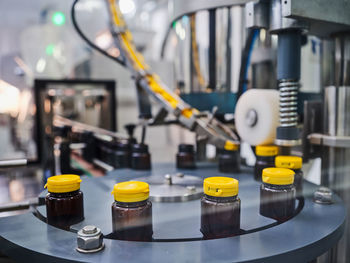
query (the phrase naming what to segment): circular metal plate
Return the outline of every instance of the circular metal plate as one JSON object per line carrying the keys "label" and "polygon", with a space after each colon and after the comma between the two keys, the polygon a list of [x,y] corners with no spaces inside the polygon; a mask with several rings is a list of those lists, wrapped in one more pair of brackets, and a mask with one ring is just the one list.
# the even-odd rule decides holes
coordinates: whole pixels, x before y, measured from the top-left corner
{"label": "circular metal plate", "polygon": [[[5,218],[0,218],[0,251],[19,261],[48,262],[113,262],[117,259],[123,262],[163,262],[165,258],[169,262],[205,262],[246,262],[283,263],[308,262],[322,254],[335,245],[340,238],[344,231],[345,210],[344,205],[338,196],[334,195],[332,204],[324,205],[313,203],[313,193],[319,188],[315,185],[305,182],[304,187],[305,204],[302,210],[293,218],[281,224],[274,224],[266,218],[259,215],[259,183],[253,180],[252,170],[242,167],[242,173],[232,175],[240,181],[240,190],[239,195],[242,201],[241,214],[241,227],[244,232],[241,236],[210,240],[202,240],[200,230],[200,204],[199,200],[184,202],[153,202],[153,242],[132,242],[109,239],[108,235],[112,229],[111,214],[111,206],[113,199],[110,193],[115,183],[141,177],[149,177],[156,175],[174,174],[178,172],[171,163],[167,165],[155,165],[152,171],[145,171],[117,170],[102,178],[84,178],[81,186],[84,193],[84,204],[85,220],[79,225],[73,225],[71,231],[66,231],[50,226],[31,213]],[[105,249],[97,253],[85,254],[76,251],[76,231],[87,225],[94,225],[99,227],[104,234]],[[198,166],[199,169],[186,172],[203,179],[210,176],[228,176],[217,172],[217,166]],[[39,206],[36,213],[45,217],[45,206]]]}
{"label": "circular metal plate", "polygon": [[182,173],[178,173],[174,174],[167,174],[163,176],[157,176],[157,175],[146,177],[142,177],[133,180],[146,182],[150,185],[150,200],[156,202],[181,202],[193,200],[198,199],[202,196],[203,192],[203,180],[197,177],[189,175],[185,175]]}

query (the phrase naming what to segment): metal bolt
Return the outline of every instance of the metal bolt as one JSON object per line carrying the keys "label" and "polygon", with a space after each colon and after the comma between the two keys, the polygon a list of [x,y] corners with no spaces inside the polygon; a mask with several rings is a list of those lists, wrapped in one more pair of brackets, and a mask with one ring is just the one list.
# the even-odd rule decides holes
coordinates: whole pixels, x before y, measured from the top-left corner
{"label": "metal bolt", "polygon": [[94,253],[100,251],[104,248],[103,237],[103,236],[100,229],[95,226],[91,225],[88,225],[78,231],[77,238],[77,246],[76,250],[79,252],[84,253]]}
{"label": "metal bolt", "polygon": [[250,109],[247,113],[245,117],[245,121],[247,125],[251,127],[255,126],[258,120],[258,116],[256,111],[252,109]]}
{"label": "metal bolt", "polygon": [[184,177],[184,173],[177,173],[176,176],[182,178]]}
{"label": "metal bolt", "polygon": [[326,187],[321,187],[315,191],[314,196],[314,202],[321,204],[329,204],[333,203],[333,194],[332,190]]}
{"label": "metal bolt", "polygon": [[173,184],[172,180],[172,176],[170,174],[166,174],[165,176],[166,182],[166,184],[171,185]]}
{"label": "metal bolt", "polygon": [[196,192],[196,187],[194,186],[187,186],[187,189],[191,192]]}
{"label": "metal bolt", "polygon": [[97,232],[97,227],[90,225],[86,226],[82,229],[82,230],[84,234],[93,234]]}

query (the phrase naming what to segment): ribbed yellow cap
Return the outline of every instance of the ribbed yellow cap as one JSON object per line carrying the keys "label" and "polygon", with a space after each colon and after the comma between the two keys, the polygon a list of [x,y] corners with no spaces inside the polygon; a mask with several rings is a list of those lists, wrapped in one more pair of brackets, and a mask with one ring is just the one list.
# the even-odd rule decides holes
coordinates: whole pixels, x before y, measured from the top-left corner
{"label": "ribbed yellow cap", "polygon": [[279,168],[297,169],[301,169],[302,167],[302,158],[297,156],[277,156],[275,159],[275,166]]}
{"label": "ribbed yellow cap", "polygon": [[80,189],[80,182],[82,181],[78,175],[69,174],[65,174],[63,175],[59,175],[53,176],[48,178],[47,183],[44,187],[48,189],[48,192],[55,193],[64,193],[76,191]]}
{"label": "ribbed yellow cap", "polygon": [[231,141],[227,140],[225,143],[224,148],[225,150],[232,151],[237,151],[239,148],[239,144],[237,144]]}
{"label": "ribbed yellow cap", "polygon": [[294,180],[294,171],[289,169],[283,168],[264,168],[262,174],[262,180],[264,183],[276,185],[286,185],[293,184]]}
{"label": "ribbed yellow cap", "polygon": [[229,197],[236,196],[238,193],[239,187],[239,183],[237,179],[226,177],[209,177],[204,180],[203,187],[204,193],[207,195],[217,197]]}
{"label": "ribbed yellow cap", "polygon": [[277,146],[269,145],[270,146],[264,145],[257,145],[255,149],[256,155],[261,156],[276,156],[278,154],[279,148]]}
{"label": "ribbed yellow cap", "polygon": [[134,181],[126,181],[128,182],[123,182],[116,184],[115,185],[113,190],[112,193],[114,196],[115,201],[128,203],[133,202],[138,202],[143,201],[149,198],[149,186],[148,184],[144,182]]}

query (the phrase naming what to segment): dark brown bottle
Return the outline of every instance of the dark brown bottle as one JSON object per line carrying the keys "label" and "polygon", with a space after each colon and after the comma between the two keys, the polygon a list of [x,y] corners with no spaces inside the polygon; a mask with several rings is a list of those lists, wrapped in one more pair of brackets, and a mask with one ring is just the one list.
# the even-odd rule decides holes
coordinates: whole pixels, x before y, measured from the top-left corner
{"label": "dark brown bottle", "polygon": [[237,149],[232,151],[226,150],[222,150],[220,154],[219,155],[218,166],[219,164],[219,171],[223,173],[238,173],[240,169],[240,153],[238,147]]}
{"label": "dark brown bottle", "polygon": [[151,168],[151,156],[148,150],[148,145],[144,144],[136,144],[132,145],[132,151],[131,164],[131,168],[135,170],[150,170]]}
{"label": "dark brown bottle", "polygon": [[295,188],[293,184],[294,180],[294,173],[292,170],[283,168],[267,168],[263,170],[263,178],[262,176],[263,183],[260,189],[260,215],[271,218],[276,220],[282,222],[286,221],[293,217],[295,212],[296,196],[296,192]]}
{"label": "dark brown bottle", "polygon": [[255,150],[256,154],[256,161],[254,169],[254,179],[261,182],[262,178],[262,173],[263,169],[271,167],[275,167],[275,158],[277,155],[279,150],[277,146],[267,145],[269,146],[258,145]]}
{"label": "dark brown bottle", "polygon": [[131,167],[131,146],[129,143],[129,141],[120,141],[116,143],[116,147],[114,152],[113,165],[116,168],[126,168]]}
{"label": "dark brown bottle", "polygon": [[107,164],[115,168],[126,168],[131,167],[131,148],[129,143],[128,140],[122,141],[115,141],[113,140],[109,142],[105,142],[101,144],[101,155],[102,159],[101,160]]}
{"label": "dark brown bottle", "polygon": [[143,182],[130,181],[116,184],[113,191],[115,201],[112,205],[112,212],[113,238],[121,240],[136,241],[152,241],[153,230],[152,221],[152,203],[148,200],[149,194],[149,188],[148,184]]}
{"label": "dark brown bottle", "polygon": [[106,160],[108,160],[109,157],[108,157],[111,151],[110,152],[108,144],[109,145],[113,139],[110,136],[101,134],[94,134],[95,144],[95,158],[96,158],[101,161],[107,163]]}
{"label": "dark brown bottle", "polygon": [[80,184],[81,180],[79,176],[75,175],[59,175],[48,178],[46,186],[49,189],[45,199],[46,205],[47,223],[54,226],[64,229],[69,229],[70,226],[81,222],[84,218],[83,198],[83,194],[80,190]]}
{"label": "dark brown bottle", "polygon": [[295,172],[294,179],[294,185],[296,189],[296,196],[299,197],[303,195],[303,173],[301,169],[303,160],[301,157],[295,156],[277,156],[275,160],[275,166],[279,168],[287,168],[292,170]]}
{"label": "dark brown bottle", "polygon": [[82,135],[82,141],[85,145],[82,152],[82,157],[87,161],[91,163],[92,163],[94,158],[96,158],[95,154],[96,145],[96,141],[93,133],[89,131],[84,131],[84,133]]}
{"label": "dark brown bottle", "polygon": [[241,201],[238,197],[238,182],[236,179],[225,177],[211,177],[204,180],[204,196],[201,200],[201,230],[204,239],[209,239],[222,238],[237,235],[240,233],[240,206]]}
{"label": "dark brown bottle", "polygon": [[196,168],[195,159],[195,155],[194,146],[190,144],[180,144],[178,148],[178,152],[176,156],[176,167],[180,169],[194,169]]}

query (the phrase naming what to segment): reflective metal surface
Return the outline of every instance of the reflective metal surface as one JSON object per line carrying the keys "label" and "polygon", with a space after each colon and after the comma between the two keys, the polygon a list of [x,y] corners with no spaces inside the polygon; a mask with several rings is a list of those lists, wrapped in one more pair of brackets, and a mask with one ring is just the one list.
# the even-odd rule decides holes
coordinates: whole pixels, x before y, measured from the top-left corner
{"label": "reflective metal surface", "polygon": [[218,0],[214,1],[210,0],[202,0],[198,1],[198,0],[194,1],[182,0],[172,0],[170,6],[170,11],[172,15],[172,17],[171,21],[172,21],[179,18],[184,15],[196,12],[202,10],[217,9],[215,8],[226,7],[236,5],[241,5],[250,2],[250,0]]}
{"label": "reflective metal surface", "polygon": [[335,84],[337,87],[344,86],[350,86],[350,35],[348,34],[339,34],[335,39]]}
{"label": "reflective metal surface", "polygon": [[[115,260],[133,262],[164,262],[164,258],[168,262],[304,262],[312,260],[333,246],[341,236],[342,232],[345,213],[341,200],[335,195],[333,197],[334,203],[330,205],[322,205],[313,202],[313,193],[319,188],[315,185],[305,182],[304,187],[305,203],[303,209],[293,219],[281,224],[275,224],[271,221],[265,221],[266,227],[247,232],[241,236],[211,240],[201,240],[199,229],[200,206],[198,200],[176,203],[154,203],[154,242],[133,242],[121,241],[104,238],[105,250],[92,254],[82,254],[76,251],[76,231],[82,228],[77,225],[74,232],[60,230],[48,225],[31,214],[27,214],[10,218],[0,219],[0,249],[5,253],[18,260],[41,262],[115,262]],[[115,182],[131,179],[152,174],[162,174],[166,171],[172,173],[177,171],[172,164],[156,165],[152,172],[139,172],[128,170],[118,170],[102,178],[83,178],[82,187],[85,197],[85,207],[86,217],[83,225],[91,224],[100,227],[105,236],[111,230],[111,222],[110,207],[112,199],[110,192]],[[259,184],[253,180],[252,170],[244,168],[242,173],[233,175],[240,181],[240,191],[239,195],[242,201],[242,229],[247,230],[251,228],[256,220],[266,220],[263,216],[258,216],[258,194]],[[217,168],[211,165],[201,165],[195,175],[201,178],[218,175]],[[193,232],[197,231],[198,238],[185,241],[183,238]],[[157,240],[160,236],[177,236],[183,239]],[[21,233],[17,232],[20,225]]]}
{"label": "reflective metal surface", "polygon": [[[341,197],[349,212],[350,206],[350,193],[349,189],[350,183],[350,166],[349,162],[350,158],[350,150],[345,143],[343,147],[323,147],[322,160],[322,174],[321,183],[333,189]],[[350,107],[349,103],[350,99],[350,91],[349,87],[327,87],[325,90],[325,133],[334,138],[342,138],[350,136]],[[350,223],[348,219],[345,228],[345,234],[335,249],[332,254],[332,262],[345,262],[350,256]]]}
{"label": "reflective metal surface", "polygon": [[143,181],[148,183],[150,188],[150,200],[157,202],[181,202],[193,200],[198,199],[203,196],[203,180],[197,177],[186,174],[180,173],[174,174],[167,174],[164,176],[154,176],[144,177],[133,179],[139,181]]}
{"label": "reflective metal surface", "polygon": [[344,31],[349,30],[350,26],[350,17],[349,15],[350,5],[349,1],[345,0],[340,0],[332,1],[331,3],[327,0],[315,0],[311,1],[299,0],[285,0],[283,4],[282,8],[284,16],[307,22],[309,26],[308,30],[311,35],[315,35],[324,37],[332,35],[332,34]]}
{"label": "reflective metal surface", "polygon": [[285,15],[285,6],[289,4],[287,3],[292,0],[287,1],[277,0],[272,0],[270,8],[271,8],[270,13],[270,30],[275,32],[280,30],[287,29],[304,29],[307,27],[307,23],[301,20],[298,20],[290,18]]}

